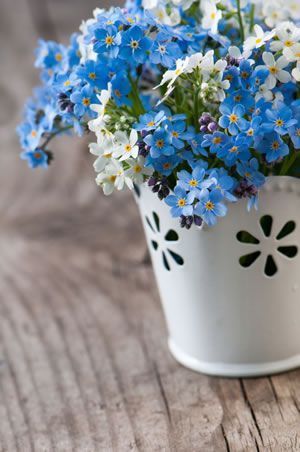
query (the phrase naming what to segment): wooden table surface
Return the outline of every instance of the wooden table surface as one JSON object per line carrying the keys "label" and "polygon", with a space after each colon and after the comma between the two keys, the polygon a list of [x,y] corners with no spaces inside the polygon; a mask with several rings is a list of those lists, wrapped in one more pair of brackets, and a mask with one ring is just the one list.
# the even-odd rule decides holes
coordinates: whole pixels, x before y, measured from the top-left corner
{"label": "wooden table surface", "polygon": [[1,0],[0,5],[0,179],[1,183],[0,214],[0,449],[7,452],[48,451],[118,451],[178,451],[182,452],[237,451],[300,451],[300,370],[270,378],[248,379],[220,379],[194,373],[177,364],[167,350],[165,325],[151,268],[145,260],[145,245],[137,210],[130,192],[106,198],[99,192],[93,180],[92,157],[88,154],[86,142],[67,138],[55,144],[56,162],[49,170],[31,172],[18,158],[19,147],[14,130],[19,119],[21,106],[38,78],[33,68],[33,50],[38,36],[65,40],[67,35],[76,29],[82,18],[89,17],[92,7],[104,5],[96,0]]}

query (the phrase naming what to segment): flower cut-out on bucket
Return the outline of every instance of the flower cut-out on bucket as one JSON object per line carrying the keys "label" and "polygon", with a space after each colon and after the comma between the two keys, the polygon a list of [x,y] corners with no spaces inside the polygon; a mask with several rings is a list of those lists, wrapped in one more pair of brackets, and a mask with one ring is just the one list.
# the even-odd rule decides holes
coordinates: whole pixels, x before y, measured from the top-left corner
{"label": "flower cut-out on bucket", "polygon": [[274,276],[278,270],[275,254],[278,253],[290,259],[294,258],[298,253],[298,248],[294,245],[284,245],[284,238],[293,233],[296,227],[296,223],[292,220],[285,223],[276,236],[274,235],[273,226],[273,218],[269,215],[265,215],[260,218],[260,226],[263,232],[263,239],[260,240],[249,232],[244,230],[237,233],[237,238],[239,242],[253,247],[253,251],[243,255],[240,257],[239,262],[242,267],[247,268],[251,266],[265,253],[260,249],[261,241],[264,240],[273,239],[275,244],[274,249],[274,253],[264,256],[265,260],[264,267],[264,274],[269,277]]}
{"label": "flower cut-out on bucket", "polygon": [[178,265],[182,266],[184,263],[184,259],[167,245],[177,242],[179,239],[178,233],[174,230],[170,229],[164,234],[161,230],[160,220],[156,212],[152,212],[152,216],[151,220],[147,215],[145,218],[147,224],[153,235],[153,239],[151,239],[151,243],[152,247],[155,251],[160,251],[162,255],[162,259],[164,266],[168,272],[171,268],[170,259]]}

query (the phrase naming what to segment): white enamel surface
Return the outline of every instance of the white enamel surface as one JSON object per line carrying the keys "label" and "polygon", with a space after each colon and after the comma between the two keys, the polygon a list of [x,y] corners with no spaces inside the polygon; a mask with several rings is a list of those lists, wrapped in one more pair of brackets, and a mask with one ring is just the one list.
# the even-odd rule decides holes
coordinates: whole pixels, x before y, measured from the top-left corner
{"label": "white enamel surface", "polygon": [[[179,362],[195,370],[211,374],[230,376],[250,376],[278,372],[300,365],[300,250],[295,258],[285,257],[276,250],[278,246],[294,245],[300,247],[300,180],[288,177],[271,177],[260,195],[259,211],[247,212],[244,201],[229,205],[229,214],[214,227],[201,229],[194,227],[189,231],[180,228],[177,220],[171,218],[168,207],[155,196],[146,186],[141,187],[141,195],[138,201],[169,331],[171,352]],[[170,248],[184,259],[184,265],[178,265],[166,251],[171,270],[167,271],[163,263],[162,251]],[[239,257],[256,250],[261,251],[260,257],[248,268],[243,268],[239,263]],[[273,217],[272,235],[266,239],[259,223],[260,218],[267,214]],[[279,270],[274,276],[269,277],[264,274],[265,261],[268,254],[272,254]],[[241,230],[247,231],[261,241],[258,245],[240,243],[235,236]],[[276,235],[289,220],[296,221],[296,230],[278,242]],[[179,241],[167,242],[163,237],[171,229],[178,233]],[[152,212],[156,212],[160,220],[160,232],[156,232]],[[154,250],[151,240],[158,242],[158,249]],[[153,227],[153,232],[145,219],[147,215]]]}

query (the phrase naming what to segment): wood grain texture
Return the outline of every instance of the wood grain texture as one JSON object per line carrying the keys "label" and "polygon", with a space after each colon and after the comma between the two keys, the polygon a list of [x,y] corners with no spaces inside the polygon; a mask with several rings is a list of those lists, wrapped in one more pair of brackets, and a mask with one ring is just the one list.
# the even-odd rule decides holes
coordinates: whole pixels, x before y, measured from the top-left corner
{"label": "wood grain texture", "polygon": [[245,451],[300,451],[300,370],[269,378],[242,380],[212,378],[186,370],[174,361],[167,350],[165,325],[151,268],[145,261],[144,239],[136,208],[130,192],[108,198],[100,194],[93,181],[92,158],[88,153],[85,141],[66,139],[55,143],[56,163],[47,171],[30,172],[18,158],[19,149],[14,130],[20,115],[21,106],[37,78],[32,68],[33,61],[32,50],[38,35],[65,40],[68,35],[98,2],[93,0],[77,1],[0,0],[0,50],[2,62],[0,76],[0,175],[1,179],[0,220],[0,450],[4,452],[54,451],[107,452],[147,451],[186,452]]}

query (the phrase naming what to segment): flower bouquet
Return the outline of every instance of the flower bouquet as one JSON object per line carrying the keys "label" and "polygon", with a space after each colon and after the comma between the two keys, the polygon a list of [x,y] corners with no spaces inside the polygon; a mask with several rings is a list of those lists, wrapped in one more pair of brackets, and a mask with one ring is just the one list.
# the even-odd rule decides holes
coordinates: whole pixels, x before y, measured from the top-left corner
{"label": "flower bouquet", "polygon": [[58,135],[72,133],[79,135],[89,132],[94,136],[88,148],[95,157],[96,182],[106,195],[125,188],[133,189],[139,206],[168,324],[170,349],[178,361],[195,370],[224,375],[256,375],[280,371],[300,365],[299,303],[300,261],[298,257],[300,212],[299,206],[300,184],[300,5],[297,0],[137,0],[129,0],[124,8],[96,9],[92,18],[82,23],[80,33],[72,35],[68,46],[51,41],[40,41],[36,54],[36,65],[41,71],[41,85],[26,105],[24,121],[18,128],[22,149],[21,157],[33,168],[46,168],[52,163],[51,140]]}

